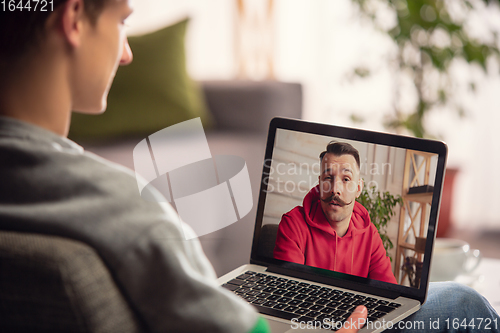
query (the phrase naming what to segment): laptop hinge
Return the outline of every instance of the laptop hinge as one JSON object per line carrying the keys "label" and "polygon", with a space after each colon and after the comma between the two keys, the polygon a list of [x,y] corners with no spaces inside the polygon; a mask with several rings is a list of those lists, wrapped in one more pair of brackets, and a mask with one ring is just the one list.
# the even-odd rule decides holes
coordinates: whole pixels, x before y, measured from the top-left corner
{"label": "laptop hinge", "polygon": [[382,289],[372,286],[354,282],[352,281],[336,279],[333,285],[331,278],[294,270],[292,270],[277,266],[269,266],[266,271],[272,273],[284,275],[311,281],[326,284],[335,287],[339,287],[365,293],[373,295],[391,299],[395,299],[401,296],[399,292]]}

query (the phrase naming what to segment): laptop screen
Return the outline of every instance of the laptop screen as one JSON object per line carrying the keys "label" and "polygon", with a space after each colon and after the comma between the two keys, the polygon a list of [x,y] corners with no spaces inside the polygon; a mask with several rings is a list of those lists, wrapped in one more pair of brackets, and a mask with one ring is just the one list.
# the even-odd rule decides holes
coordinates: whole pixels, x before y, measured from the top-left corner
{"label": "laptop screen", "polygon": [[271,124],[262,180],[252,258],[277,266],[296,268],[301,267],[316,275],[325,275],[340,281],[344,280],[386,288],[393,290],[426,289],[432,244],[435,236],[435,229],[446,154],[446,146],[439,142],[285,119],[275,119]]}

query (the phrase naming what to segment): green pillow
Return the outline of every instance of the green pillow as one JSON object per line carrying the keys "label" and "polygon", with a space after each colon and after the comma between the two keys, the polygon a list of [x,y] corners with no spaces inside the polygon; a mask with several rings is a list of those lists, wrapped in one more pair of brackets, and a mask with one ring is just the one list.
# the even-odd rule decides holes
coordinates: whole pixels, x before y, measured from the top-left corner
{"label": "green pillow", "polygon": [[129,37],[129,42],[133,55],[132,63],[118,69],[115,79],[109,93],[107,110],[102,115],[89,115],[73,113],[69,137],[78,140],[98,140],[130,136],[148,135],[171,125],[193,118],[200,117],[205,127],[210,124],[210,116],[204,103],[203,95],[200,89],[187,73],[184,41],[188,22],[188,18],[175,24],[152,33],[140,36]]}

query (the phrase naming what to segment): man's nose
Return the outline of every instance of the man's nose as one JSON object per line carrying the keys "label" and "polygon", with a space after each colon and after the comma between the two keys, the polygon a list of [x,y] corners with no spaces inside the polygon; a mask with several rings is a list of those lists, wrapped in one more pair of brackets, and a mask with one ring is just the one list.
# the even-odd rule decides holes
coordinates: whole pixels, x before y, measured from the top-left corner
{"label": "man's nose", "polygon": [[341,192],[342,184],[342,180],[337,177],[335,177],[333,182],[332,183],[332,188],[331,190],[332,194],[340,194]]}
{"label": "man's nose", "polygon": [[126,37],[124,42],[123,49],[120,61],[120,65],[127,65],[131,63],[133,58],[133,55],[127,39]]}

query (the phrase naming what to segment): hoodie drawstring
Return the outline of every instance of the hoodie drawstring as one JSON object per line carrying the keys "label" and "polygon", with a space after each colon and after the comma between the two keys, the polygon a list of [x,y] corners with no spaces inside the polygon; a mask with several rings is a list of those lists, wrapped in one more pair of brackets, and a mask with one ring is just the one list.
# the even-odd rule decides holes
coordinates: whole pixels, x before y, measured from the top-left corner
{"label": "hoodie drawstring", "polygon": [[354,244],[356,237],[353,236],[352,238],[351,245],[351,261],[350,274],[354,274],[352,272],[353,266],[354,250],[353,251],[354,247],[355,249]]}
{"label": "hoodie drawstring", "polygon": [[338,249],[338,238],[339,237],[335,236],[335,244],[334,261],[334,271],[336,271],[336,261]]}

